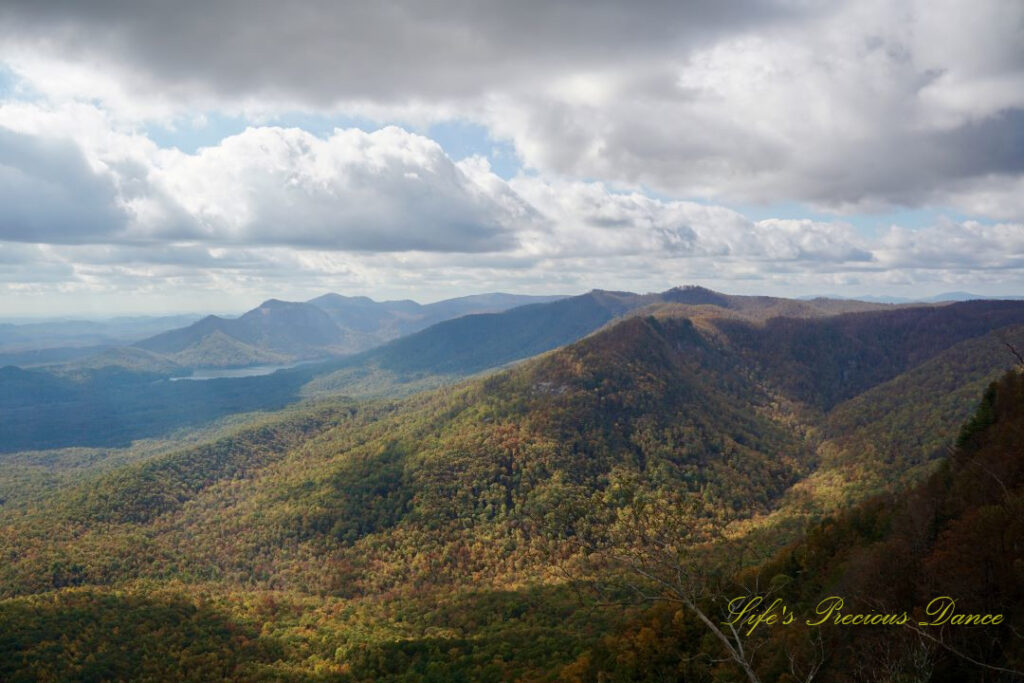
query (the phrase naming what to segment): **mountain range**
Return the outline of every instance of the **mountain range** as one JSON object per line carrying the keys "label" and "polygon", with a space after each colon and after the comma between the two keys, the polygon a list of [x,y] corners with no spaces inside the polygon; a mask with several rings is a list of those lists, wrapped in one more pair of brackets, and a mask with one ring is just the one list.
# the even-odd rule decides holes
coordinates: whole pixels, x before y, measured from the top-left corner
{"label": "mountain range", "polygon": [[[731,296],[698,287],[685,287],[658,294],[640,294],[596,290],[583,295],[517,307],[497,313],[476,313],[448,320],[359,354],[280,370],[268,376],[207,380],[200,386],[172,379],[187,372],[184,358],[202,365],[249,365],[255,360],[275,366],[303,354],[316,355],[328,352],[321,343],[338,329],[317,305],[280,303],[266,304],[233,321],[210,316],[190,326],[164,333],[133,346],[115,348],[62,365],[33,369],[0,368],[0,411],[11,417],[0,424],[0,452],[66,446],[126,445],[133,439],[158,436],[180,427],[193,426],[233,413],[280,408],[304,398],[337,395],[369,397],[393,396],[435,387],[541,353],[576,340],[619,318],[646,309],[690,316],[699,322],[708,318],[760,321],[779,315],[817,318],[841,312],[892,308],[880,305],[846,301],[818,300],[806,302],[766,297]],[[479,306],[500,306],[516,302],[506,294],[453,300],[431,309],[436,317]],[[390,317],[379,307],[359,300],[354,308],[373,312],[364,328]],[[230,323],[227,329],[248,339],[250,343],[229,336],[220,326]],[[327,296],[326,301],[340,304],[348,305],[348,299]],[[417,310],[406,301],[397,307]],[[358,315],[349,327],[361,324]]]}
{"label": "mountain range", "polygon": [[[0,369],[5,416],[0,437],[10,450],[65,448],[0,455],[0,663],[0,677],[309,680],[736,680],[745,670],[700,619],[746,589],[779,595],[804,611],[829,594],[842,594],[867,611],[873,596],[911,612],[931,588],[963,592],[964,605],[1006,614],[1007,629],[954,634],[949,646],[972,659],[1013,672],[1024,656],[1008,628],[1024,629],[1024,606],[1013,582],[1024,551],[1015,517],[1021,483],[1020,422],[1024,409],[1014,350],[1024,349],[1024,301],[971,301],[938,306],[891,306],[843,301],[738,297],[691,286],[651,295],[606,291],[451,319],[354,355],[256,377],[188,382],[100,363],[75,375],[11,368]],[[748,642],[762,656],[748,666],[764,680],[780,680],[803,667],[830,681],[856,680],[858,660],[908,676],[920,660],[951,680],[987,680],[988,670],[908,633],[869,635],[772,627]]]}
{"label": "mountain range", "polygon": [[345,355],[365,350],[392,339],[412,333],[448,319],[469,314],[500,311],[526,304],[558,300],[559,296],[533,296],[496,293],[468,296],[422,305],[410,300],[376,302],[366,297],[350,297],[329,293],[304,302],[289,302],[271,299],[235,319],[210,315],[186,327],[167,331],[135,343],[134,347],[158,354],[184,367],[234,367]]}
{"label": "mountain range", "polygon": [[42,321],[24,320],[17,322],[0,322],[0,365],[37,366],[67,362],[79,358],[95,355],[120,345],[129,344],[165,331],[190,324],[201,316],[195,315],[173,315],[169,316],[125,316],[99,320],[46,320]]}

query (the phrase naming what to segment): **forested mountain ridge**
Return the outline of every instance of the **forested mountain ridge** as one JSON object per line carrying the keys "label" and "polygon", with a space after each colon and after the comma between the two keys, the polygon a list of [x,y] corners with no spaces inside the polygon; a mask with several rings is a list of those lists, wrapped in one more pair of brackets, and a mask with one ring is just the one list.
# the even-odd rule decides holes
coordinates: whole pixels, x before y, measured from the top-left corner
{"label": "forested mountain ridge", "polygon": [[[829,458],[821,449],[858,427],[858,444],[875,443],[873,405],[889,391],[909,397],[947,370],[974,382],[1013,362],[998,337],[1020,333],[1001,326],[1018,314],[997,305],[939,319],[937,353],[913,352],[923,313],[900,309],[866,321],[805,320],[787,333],[794,350],[835,342],[849,383],[831,395],[813,380],[837,364],[825,352],[793,352],[784,359],[802,379],[791,384],[764,366],[767,324],[709,316],[694,324],[678,306],[726,310],[717,304],[664,303],[657,316],[633,315],[566,347],[486,378],[399,401],[300,408],[207,446],[185,449],[112,471],[13,511],[0,507],[0,543],[10,561],[1,568],[0,583],[11,597],[0,604],[0,619],[12,624],[90,614],[116,625],[111,611],[123,606],[161,615],[153,628],[190,629],[234,678],[301,678],[318,673],[357,680],[424,680],[436,677],[554,680],[602,662],[609,638],[631,644],[629,621],[641,606],[612,613],[581,608],[571,576],[586,578],[581,550],[601,542],[638,497],[665,508],[692,499],[691,523],[707,528],[743,521],[753,529],[799,508],[800,488],[821,486],[814,478]],[[154,655],[165,673],[184,655],[172,639]],[[870,384],[877,397],[857,407],[858,396],[828,407],[846,391]],[[803,516],[780,526],[768,537],[773,544],[798,532]],[[843,490],[858,479],[859,471],[827,471]],[[180,595],[204,595],[199,611],[183,613]],[[916,396],[922,410],[944,405],[939,394]],[[53,591],[53,607],[40,613],[38,591]],[[203,629],[212,623],[244,636],[244,641]],[[30,639],[16,646],[28,654],[50,646]],[[84,666],[69,650],[56,646],[67,666]],[[889,331],[873,343],[864,326]],[[854,489],[844,504],[874,492]],[[18,667],[34,667],[39,661],[26,654]],[[953,423],[938,425],[949,438],[957,431]],[[862,354],[873,362],[847,365]],[[856,466],[871,469],[874,461],[867,457]],[[882,478],[875,492],[896,481]],[[939,452],[915,460],[924,465]]]}
{"label": "forested mountain ridge", "polygon": [[838,656],[830,663],[827,680],[855,680],[857,671],[888,671],[896,675],[927,667],[933,680],[1020,680],[1024,674],[1024,512],[1024,367],[1018,367],[987,388],[970,420],[959,430],[955,448],[932,477],[907,491],[888,494],[866,502],[813,529],[802,543],[783,553],[763,569],[766,574],[779,571],[788,576],[804,575],[812,580],[793,580],[784,595],[796,605],[821,599],[828,590],[849,595],[849,611],[898,612],[906,609],[917,621],[943,621],[927,609],[930,602],[943,595],[955,600],[955,613],[1002,615],[1001,624],[993,627],[958,627],[956,619],[928,628],[930,639],[911,629],[889,635],[889,651],[876,646],[881,634],[843,629],[836,635]]}
{"label": "forested mountain ridge", "polygon": [[826,410],[937,355],[954,344],[1009,326],[1023,323],[1021,301],[973,301],[934,307],[910,307],[897,310],[858,312],[814,319],[775,317],[758,326],[737,320],[723,319],[716,324],[729,338],[734,346],[743,350],[773,384],[783,388],[791,397]]}

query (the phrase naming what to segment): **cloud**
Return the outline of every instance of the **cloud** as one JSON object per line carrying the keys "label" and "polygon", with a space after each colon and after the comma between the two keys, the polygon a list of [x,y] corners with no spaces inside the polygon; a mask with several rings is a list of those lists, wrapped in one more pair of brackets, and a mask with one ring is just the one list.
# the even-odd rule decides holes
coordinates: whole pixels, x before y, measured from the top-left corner
{"label": "cloud", "polygon": [[553,240],[547,251],[561,256],[647,254],[661,258],[712,258],[721,260],[807,262],[837,264],[869,261],[873,258],[863,241],[848,224],[818,222],[807,220],[766,220],[756,222],[726,207],[690,202],[657,199],[637,192],[614,192],[602,183],[555,181],[532,177],[518,177],[511,182],[511,187],[558,227],[547,239]]}
{"label": "cloud", "polygon": [[717,2],[650,2],[639,7],[621,2],[437,2],[337,3],[320,0],[288,5],[266,1],[146,5],[119,0],[96,3],[41,3],[9,1],[0,10],[1,56],[29,91],[59,102],[93,100],[125,120],[190,118],[198,111],[230,111],[251,117],[289,111],[317,111],[395,121],[468,119],[485,125],[495,137],[511,141],[525,165],[547,176],[557,174],[718,202],[802,202],[840,212],[884,210],[893,206],[952,206],[1008,221],[1024,218],[1014,194],[986,191],[989,182],[1013,186],[1024,176],[1024,40],[1024,4],[1012,0],[848,0],[836,3],[736,0]]}
{"label": "cloud", "polygon": [[[1019,31],[1024,22],[1024,4],[996,0],[971,4],[969,12],[962,3],[885,2],[845,3],[832,12],[727,36],[674,61],[671,57],[639,66],[628,63],[590,75],[590,88],[505,95],[489,111],[494,129],[514,140],[528,165],[577,177],[593,177],[655,188],[670,194],[762,202],[797,200],[840,211],[883,209],[893,205],[944,205],[963,182],[999,174],[1019,178],[1024,171],[1024,52]],[[1009,215],[1011,206],[1001,203],[993,209]]]}
{"label": "cloud", "polygon": [[69,142],[29,136],[0,128],[0,239],[6,240],[63,243],[113,236],[125,223],[127,218],[117,205],[117,189],[109,176],[92,170],[80,149]]}
{"label": "cloud", "polygon": [[[325,140],[298,129],[251,128],[193,155],[173,153],[152,171],[149,178],[161,198],[171,198],[188,221],[177,225],[174,217],[139,226],[139,230],[177,239],[199,239],[213,243],[272,244],[364,251],[489,251],[512,247],[515,227],[534,218],[531,209],[477,169],[470,174],[452,161],[434,141],[391,126],[369,134],[357,129],[337,130]],[[150,215],[149,205],[140,205],[140,213]]]}
{"label": "cloud", "polygon": [[240,299],[254,292],[274,296],[333,289],[399,296],[443,296],[498,289],[572,292],[596,287],[653,290],[692,280],[730,290],[730,282],[783,288],[806,287],[911,287],[926,283],[990,282],[990,287],[1024,285],[1024,226],[1019,222],[944,221],[916,231],[895,225],[877,237],[865,236],[843,221],[775,219],[754,220],[733,209],[712,203],[674,200],[602,183],[525,173],[507,182],[493,173],[485,159],[474,156],[455,163],[434,141],[393,126],[371,133],[355,129],[337,130],[323,138],[295,128],[255,127],[191,154],[161,147],[131,129],[122,129],[95,107],[24,105],[0,106],[0,172],[10,176],[0,214],[0,277],[6,292],[21,297],[27,292],[151,293],[216,291]]}
{"label": "cloud", "polygon": [[[275,246],[210,245],[198,243],[135,245],[31,245],[0,242],[0,290],[9,311],[38,312],[41,300],[64,308],[72,300],[80,310],[192,310],[231,305],[242,311],[269,297],[303,300],[325,291],[368,294],[378,298],[412,298],[425,301],[476,292],[501,290],[540,293],[575,293],[594,288],[660,291],[677,284],[698,283],[724,291],[755,294],[880,294],[919,296],[964,289],[985,294],[1015,294],[1024,289],[1024,224],[946,223],[915,231],[895,226],[875,239],[863,240],[842,223],[815,223],[783,220],[751,221],[722,207],[669,207],[654,199],[645,212],[616,223],[593,224],[585,214],[575,226],[552,223],[545,242],[526,234],[520,245],[508,251],[476,254],[420,251],[360,253]],[[694,238],[685,250],[670,251],[659,240],[659,227],[685,209]],[[605,200],[635,209],[629,198],[611,192]]]}
{"label": "cloud", "polygon": [[62,260],[53,258],[49,247],[5,242],[0,241],[0,281],[3,287],[15,289],[42,285],[53,287],[64,286],[75,277],[73,267]]}
{"label": "cloud", "polygon": [[[85,125],[57,112],[38,109],[38,118],[27,114],[31,107],[13,111],[0,109],[0,224],[0,238],[13,241],[59,243],[128,244],[199,242],[209,245],[281,245],[355,251],[421,251],[476,252],[513,248],[516,230],[539,219],[534,211],[477,160],[455,164],[434,141],[391,126],[369,134],[358,129],[338,130],[325,139],[300,130],[269,127],[252,128],[192,154],[159,149],[147,139],[110,130],[100,135],[101,124]],[[39,120],[49,120],[55,127],[39,130]]]}
{"label": "cloud", "polygon": [[913,231],[897,226],[892,226],[880,241],[877,251],[881,263],[890,268],[916,268],[985,271],[1004,271],[1008,269],[1024,270],[1024,224],[1001,223],[992,225],[982,224],[975,221],[955,222],[947,220],[929,228]]}
{"label": "cloud", "polygon": [[485,0],[469,4],[452,0],[402,0],[386,3],[341,3],[319,0],[287,4],[265,0],[229,0],[212,5],[195,0],[143,6],[129,0],[58,4],[16,0],[4,3],[0,15],[10,49],[30,69],[30,53],[57,54],[68,61],[112,68],[133,90],[189,96],[280,97],[318,106],[363,99],[378,102],[474,97],[498,84],[529,85],[538,75],[538,65],[573,71],[580,63],[614,64],[624,58],[705,43],[719,35],[792,14],[786,3],[737,0],[645,3],[642,8],[610,0],[550,2]]}

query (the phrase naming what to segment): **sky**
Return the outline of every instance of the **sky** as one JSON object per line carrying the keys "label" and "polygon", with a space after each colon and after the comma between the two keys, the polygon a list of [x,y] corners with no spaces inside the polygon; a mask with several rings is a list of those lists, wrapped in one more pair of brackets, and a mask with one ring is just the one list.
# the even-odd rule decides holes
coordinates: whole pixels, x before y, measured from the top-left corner
{"label": "sky", "polygon": [[597,288],[647,292],[691,283],[739,294],[925,297],[954,290],[986,295],[1024,295],[1024,3],[1019,0],[686,0],[635,2],[603,0],[390,0],[382,2],[231,0],[166,2],[5,0],[0,6],[0,316],[241,311],[271,297],[301,301],[326,292],[425,301],[489,291],[573,294]]}

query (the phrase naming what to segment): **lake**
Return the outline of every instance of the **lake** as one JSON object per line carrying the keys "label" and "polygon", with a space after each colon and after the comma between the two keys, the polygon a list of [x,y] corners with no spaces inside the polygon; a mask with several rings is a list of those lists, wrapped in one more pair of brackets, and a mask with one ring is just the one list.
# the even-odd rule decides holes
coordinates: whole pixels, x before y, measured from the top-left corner
{"label": "lake", "polygon": [[264,365],[257,365],[238,368],[210,368],[194,370],[190,376],[172,377],[170,381],[189,380],[194,380],[198,381],[222,378],[236,378],[260,376],[270,374],[278,370],[294,368],[315,361],[305,360],[286,364]]}

